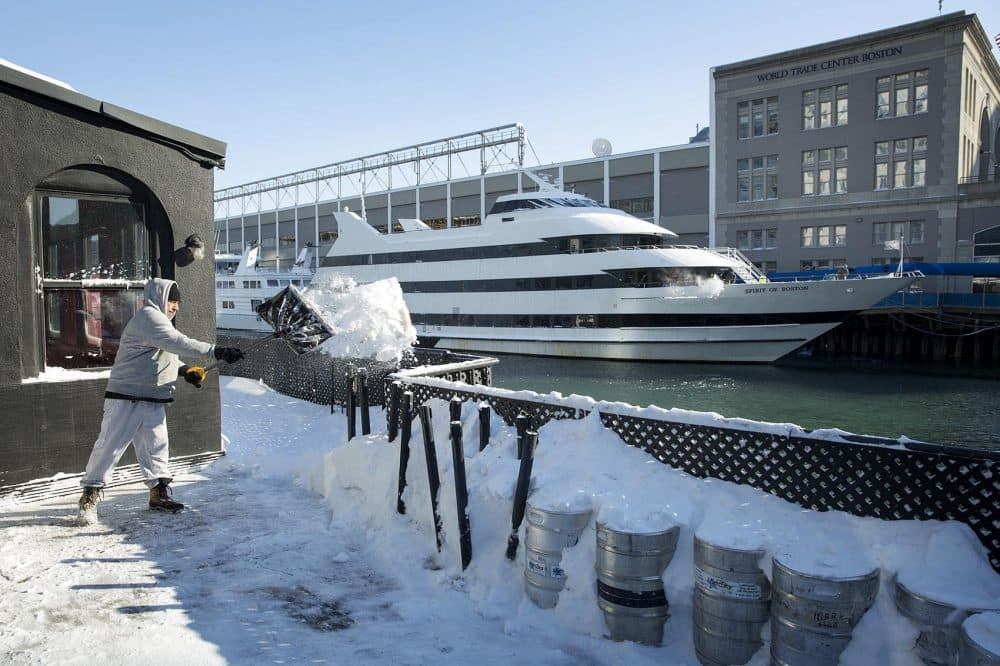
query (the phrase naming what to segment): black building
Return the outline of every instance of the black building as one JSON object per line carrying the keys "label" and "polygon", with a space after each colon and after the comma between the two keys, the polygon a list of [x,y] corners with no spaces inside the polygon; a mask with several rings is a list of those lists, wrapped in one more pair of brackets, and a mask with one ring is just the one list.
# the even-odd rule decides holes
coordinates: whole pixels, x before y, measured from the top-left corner
{"label": "black building", "polygon": [[[215,333],[213,266],[210,258],[178,267],[173,254],[192,233],[211,240],[214,168],[223,166],[226,144],[76,92],[68,86],[0,61],[0,433],[0,499],[39,489],[52,491],[61,484],[75,488],[76,479],[62,477],[82,472],[100,427],[104,389],[122,328],[141,303],[142,285],[151,276],[178,280],[185,300],[176,320],[180,329],[194,338],[213,341]],[[181,467],[220,450],[220,407],[215,378],[200,391],[178,389],[177,404],[168,410],[172,457]],[[130,451],[122,464],[135,462]]]}

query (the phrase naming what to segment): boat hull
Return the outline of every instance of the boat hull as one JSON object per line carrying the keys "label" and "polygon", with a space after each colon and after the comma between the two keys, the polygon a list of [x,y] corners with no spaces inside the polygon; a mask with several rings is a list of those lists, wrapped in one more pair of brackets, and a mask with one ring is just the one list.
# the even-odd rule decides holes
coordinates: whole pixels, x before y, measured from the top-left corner
{"label": "boat hull", "polygon": [[417,327],[421,340],[434,340],[437,346],[457,351],[618,360],[754,363],[767,363],[775,361],[838,325],[839,320],[827,323],[778,325],[770,326],[626,328],[611,329],[603,335],[595,335],[593,330],[540,328],[501,330],[490,332],[477,331],[472,327],[451,327],[439,326]]}

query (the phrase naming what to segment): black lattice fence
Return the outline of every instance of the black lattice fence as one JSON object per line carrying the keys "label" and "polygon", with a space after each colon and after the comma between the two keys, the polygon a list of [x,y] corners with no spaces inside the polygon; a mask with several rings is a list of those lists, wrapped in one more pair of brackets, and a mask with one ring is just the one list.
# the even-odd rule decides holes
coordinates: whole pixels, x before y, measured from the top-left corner
{"label": "black lattice fence", "polygon": [[[354,359],[334,358],[320,351],[299,355],[280,339],[270,339],[248,353],[242,361],[231,365],[223,364],[219,366],[220,374],[260,380],[279,393],[315,403],[344,405],[347,399],[349,368],[365,368],[368,374],[369,398],[371,405],[385,406],[385,378],[389,374],[405,369],[428,366],[427,375],[441,376],[456,381],[489,385],[492,377],[491,365],[497,360],[458,354],[445,350],[415,348],[400,364],[379,362],[368,359]],[[246,348],[262,339],[218,335],[217,344]]]}
{"label": "black lattice fence", "polygon": [[[660,461],[699,477],[709,477],[749,485],[814,510],[840,510],[860,516],[888,519],[957,520],[969,525],[988,549],[992,566],[1000,572],[1000,452],[915,443],[903,447],[896,440],[846,435],[839,441],[804,435],[785,435],[768,432],[665,420],[601,411],[602,422],[630,445],[641,448]],[[487,403],[512,427],[518,414],[528,415],[533,430],[554,419],[584,418],[590,411],[547,397],[531,400],[510,397],[483,387],[465,389],[422,383],[419,378],[392,376],[401,381],[403,390],[413,392],[417,405],[433,398],[470,400]]]}

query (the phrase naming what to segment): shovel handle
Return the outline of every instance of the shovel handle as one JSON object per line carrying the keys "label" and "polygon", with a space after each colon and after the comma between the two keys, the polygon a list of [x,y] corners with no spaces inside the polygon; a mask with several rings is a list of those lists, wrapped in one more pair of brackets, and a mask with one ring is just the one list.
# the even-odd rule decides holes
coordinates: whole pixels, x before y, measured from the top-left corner
{"label": "shovel handle", "polygon": [[[279,337],[277,333],[272,334],[260,339],[249,345],[243,349],[244,352],[251,351],[276,338]],[[203,367],[206,373],[218,367],[223,362],[218,360],[208,365]]]}

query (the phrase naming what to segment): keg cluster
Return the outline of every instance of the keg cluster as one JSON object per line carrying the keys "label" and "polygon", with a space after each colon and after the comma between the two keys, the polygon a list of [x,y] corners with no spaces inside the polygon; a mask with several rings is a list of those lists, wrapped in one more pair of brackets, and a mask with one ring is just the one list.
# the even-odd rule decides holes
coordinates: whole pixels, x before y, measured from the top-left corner
{"label": "keg cluster", "polygon": [[[697,658],[705,666],[738,666],[748,663],[763,646],[762,629],[770,622],[770,659],[772,666],[836,666],[858,623],[876,600],[880,585],[880,569],[874,568],[845,574],[811,570],[811,566],[780,555],[772,557],[770,578],[760,566],[766,555],[765,550],[716,544],[695,535],[694,541],[693,640]],[[660,646],[670,609],[661,578],[675,553],[681,528],[676,527],[654,532],[628,532],[597,521],[595,570],[598,601],[610,638]],[[997,642],[1000,631],[1000,599],[995,609],[961,609],[895,580],[895,606],[920,629],[914,650],[924,663],[935,666],[1000,666]],[[568,578],[561,565],[564,548],[576,545],[591,516],[591,510],[575,511],[550,510],[528,505],[524,582],[527,596],[542,609],[555,607]]]}

